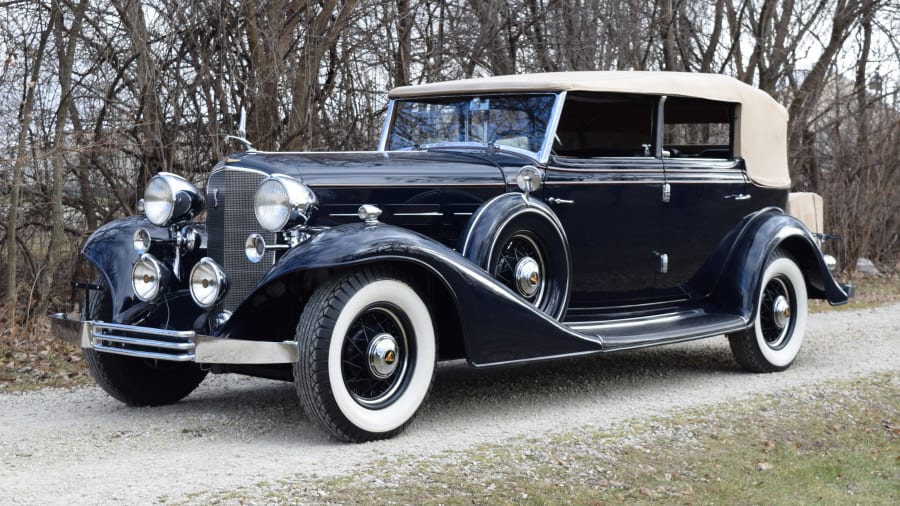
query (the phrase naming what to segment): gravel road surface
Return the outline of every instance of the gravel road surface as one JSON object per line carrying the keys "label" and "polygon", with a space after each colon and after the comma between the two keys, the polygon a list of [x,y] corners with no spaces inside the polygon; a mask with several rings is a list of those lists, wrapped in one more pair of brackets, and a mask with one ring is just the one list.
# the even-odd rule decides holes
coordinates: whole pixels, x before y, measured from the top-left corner
{"label": "gravel road surface", "polygon": [[588,427],[606,427],[624,419],[659,414],[679,408],[739,400],[760,393],[771,393],[834,379],[845,379],[887,371],[900,372],[900,304],[873,309],[812,314],[805,345],[793,367],[783,373],[763,375],[743,373],[733,360],[724,337],[647,350],[501,369],[473,370],[459,362],[440,365],[432,393],[415,422],[397,439],[359,445],[333,443],[304,417],[292,384],[234,376],[210,376],[192,395],[176,405],[158,408],[127,408],[95,387],[0,395],[0,502],[8,504],[142,504],[183,499],[191,493],[232,488],[299,475],[320,476],[348,473],[372,461],[395,455],[430,455],[519,436],[537,436]]}

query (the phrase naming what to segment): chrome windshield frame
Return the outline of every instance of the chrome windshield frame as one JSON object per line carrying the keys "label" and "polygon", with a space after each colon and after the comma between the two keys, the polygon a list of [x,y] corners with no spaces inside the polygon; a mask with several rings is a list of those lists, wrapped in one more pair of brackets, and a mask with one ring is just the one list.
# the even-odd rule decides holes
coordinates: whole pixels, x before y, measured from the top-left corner
{"label": "chrome windshield frame", "polygon": [[395,99],[390,99],[388,103],[382,130],[381,132],[377,149],[379,151],[386,151],[386,147],[388,139],[388,135],[393,119]]}
{"label": "chrome windshield frame", "polygon": [[553,144],[556,138],[556,133],[567,93],[566,91],[561,91],[556,94],[556,99],[551,112],[551,116],[547,126],[547,133],[544,140],[544,143],[537,155],[538,161],[543,167],[548,164],[550,156],[553,150]]}

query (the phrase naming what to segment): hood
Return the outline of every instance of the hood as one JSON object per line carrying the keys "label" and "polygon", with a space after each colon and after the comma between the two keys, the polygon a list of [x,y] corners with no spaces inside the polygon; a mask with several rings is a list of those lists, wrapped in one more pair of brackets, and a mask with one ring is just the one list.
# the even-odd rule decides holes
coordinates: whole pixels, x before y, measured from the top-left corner
{"label": "hood", "polygon": [[245,167],[273,174],[278,173],[293,177],[311,187],[360,186],[454,185],[458,184],[471,185],[494,184],[504,181],[502,166],[520,166],[526,163],[522,158],[498,153],[490,155],[477,150],[465,151],[443,151],[346,152],[308,152],[302,153],[246,152],[231,155],[217,167]]}

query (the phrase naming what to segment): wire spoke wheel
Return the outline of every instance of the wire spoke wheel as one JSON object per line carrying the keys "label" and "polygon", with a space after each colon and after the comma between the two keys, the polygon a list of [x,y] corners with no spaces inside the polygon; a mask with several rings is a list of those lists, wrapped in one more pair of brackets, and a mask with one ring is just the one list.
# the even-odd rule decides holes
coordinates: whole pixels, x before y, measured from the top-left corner
{"label": "wire spoke wheel", "polygon": [[736,359],[742,367],[753,372],[771,372],[783,370],[790,366],[798,354],[804,338],[807,314],[808,313],[806,283],[802,272],[795,261],[783,251],[775,250],[770,256],[762,273],[756,309],[756,315],[752,326],[744,331],[728,335],[731,349]]}
{"label": "wire spoke wheel", "polygon": [[794,297],[784,277],[776,276],[768,282],[763,291],[760,307],[760,325],[762,336],[770,348],[777,350],[786,345],[786,337],[790,335],[793,325],[791,315],[796,312],[792,306]]}
{"label": "wire spoke wheel", "polygon": [[437,344],[431,312],[411,275],[392,269],[371,267],[348,273],[320,286],[307,303],[298,323],[295,337],[300,351],[300,360],[294,365],[294,380],[304,410],[311,420],[336,439],[353,443],[389,438],[399,433],[410,423],[430,390],[437,356]]}
{"label": "wire spoke wheel", "polygon": [[370,306],[352,323],[348,331],[341,354],[342,376],[349,392],[361,405],[372,406],[389,401],[404,381],[411,356],[408,336],[408,324],[403,322],[396,309],[384,304]]}
{"label": "wire spoke wheel", "polygon": [[545,289],[544,277],[546,272],[546,266],[543,254],[537,240],[530,234],[526,232],[519,232],[510,237],[501,248],[492,274],[503,284],[536,306],[540,306],[543,300]]}

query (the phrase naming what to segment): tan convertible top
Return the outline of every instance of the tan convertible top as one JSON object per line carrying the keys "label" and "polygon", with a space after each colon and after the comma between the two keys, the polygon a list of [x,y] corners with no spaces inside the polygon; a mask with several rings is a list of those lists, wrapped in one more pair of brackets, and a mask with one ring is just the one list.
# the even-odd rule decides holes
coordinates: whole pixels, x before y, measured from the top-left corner
{"label": "tan convertible top", "polygon": [[765,92],[725,75],[673,72],[624,71],[591,71],[587,72],[563,72],[500,76],[401,87],[390,90],[389,97],[393,99],[462,94],[582,91],[629,93],[692,97],[728,102],[738,104],[736,111],[735,154],[742,157],[746,162],[749,177],[756,183],[764,186],[789,188],[790,184],[787,160],[787,111]]}

